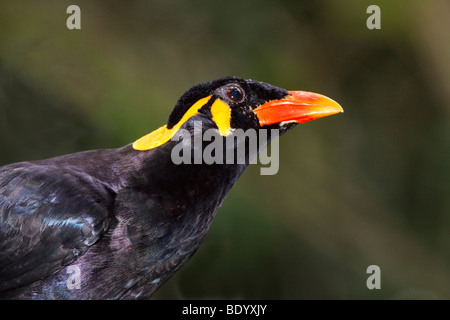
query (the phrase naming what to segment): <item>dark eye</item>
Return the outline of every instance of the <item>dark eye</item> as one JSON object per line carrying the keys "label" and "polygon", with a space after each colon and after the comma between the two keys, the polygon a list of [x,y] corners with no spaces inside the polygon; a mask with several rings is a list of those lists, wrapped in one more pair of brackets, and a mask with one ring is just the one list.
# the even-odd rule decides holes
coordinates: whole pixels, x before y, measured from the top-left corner
{"label": "dark eye", "polygon": [[240,86],[236,85],[230,85],[226,86],[222,89],[223,91],[224,96],[229,100],[234,103],[238,103],[243,101],[245,97],[245,95],[244,91]]}

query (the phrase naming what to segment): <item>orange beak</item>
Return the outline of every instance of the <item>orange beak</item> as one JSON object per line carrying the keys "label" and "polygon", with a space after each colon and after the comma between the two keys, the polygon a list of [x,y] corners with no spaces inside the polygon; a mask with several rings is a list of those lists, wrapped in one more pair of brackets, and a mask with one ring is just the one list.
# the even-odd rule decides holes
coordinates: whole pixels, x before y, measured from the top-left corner
{"label": "orange beak", "polygon": [[270,101],[260,106],[253,110],[257,116],[261,126],[269,125],[286,121],[294,121],[298,123],[301,123],[317,119],[323,117],[343,112],[342,108],[338,103],[327,97],[316,93],[300,91],[288,91],[289,95],[282,99]]}

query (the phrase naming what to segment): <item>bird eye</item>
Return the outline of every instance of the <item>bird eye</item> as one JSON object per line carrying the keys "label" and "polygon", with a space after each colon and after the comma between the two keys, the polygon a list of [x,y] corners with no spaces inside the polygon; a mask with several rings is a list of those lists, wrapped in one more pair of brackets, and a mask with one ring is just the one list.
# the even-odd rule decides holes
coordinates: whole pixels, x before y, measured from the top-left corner
{"label": "bird eye", "polygon": [[243,89],[237,85],[227,85],[229,86],[225,86],[222,90],[224,96],[229,100],[234,103],[238,103],[243,101],[245,97],[245,94]]}

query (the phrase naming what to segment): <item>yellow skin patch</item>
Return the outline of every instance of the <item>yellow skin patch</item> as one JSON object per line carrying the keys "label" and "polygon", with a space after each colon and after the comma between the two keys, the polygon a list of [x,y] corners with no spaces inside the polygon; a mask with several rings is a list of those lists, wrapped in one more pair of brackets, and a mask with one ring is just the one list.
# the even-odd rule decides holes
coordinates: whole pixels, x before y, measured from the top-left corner
{"label": "yellow skin patch", "polygon": [[212,118],[218,127],[219,130],[222,136],[227,136],[230,132],[230,126],[231,114],[230,107],[225,103],[222,100],[216,99],[211,108]]}
{"label": "yellow skin patch", "polygon": [[[170,129],[165,125],[146,135],[137,140],[133,144],[133,149],[140,151],[150,150],[159,146],[169,141],[187,120],[197,114],[199,109],[203,107],[210,100],[211,96],[209,96],[199,100],[193,105],[188,110],[177,124]],[[230,127],[231,111],[229,106],[218,98],[211,107],[212,118],[218,126],[220,132],[224,137],[230,133]]]}

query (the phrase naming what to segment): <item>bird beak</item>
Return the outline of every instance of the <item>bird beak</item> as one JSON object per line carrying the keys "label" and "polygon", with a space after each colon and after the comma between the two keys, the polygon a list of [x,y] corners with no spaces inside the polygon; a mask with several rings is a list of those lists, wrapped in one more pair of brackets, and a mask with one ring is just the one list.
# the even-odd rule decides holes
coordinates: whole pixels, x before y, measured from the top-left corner
{"label": "bird beak", "polygon": [[261,126],[290,121],[301,123],[317,119],[323,117],[343,112],[343,108],[335,101],[323,95],[315,93],[302,91],[288,91],[289,95],[282,99],[270,101],[256,108],[252,111],[257,115]]}

